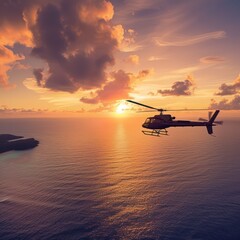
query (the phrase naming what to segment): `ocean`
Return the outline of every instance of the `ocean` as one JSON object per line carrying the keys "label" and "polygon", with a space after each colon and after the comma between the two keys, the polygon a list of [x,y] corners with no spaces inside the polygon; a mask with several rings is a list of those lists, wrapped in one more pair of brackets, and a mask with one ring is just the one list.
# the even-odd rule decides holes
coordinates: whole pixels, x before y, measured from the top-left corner
{"label": "ocean", "polygon": [[31,150],[23,151],[13,151],[0,154],[0,240],[19,239],[153,239],[168,240],[193,239],[240,240],[240,119],[229,119],[222,125],[214,128],[215,137],[208,135],[205,127],[185,128],[169,128],[169,136],[154,137],[146,136],[141,132],[141,125],[145,118],[114,118],[6,119],[0,119],[0,132],[37,138],[40,142],[39,146]]}

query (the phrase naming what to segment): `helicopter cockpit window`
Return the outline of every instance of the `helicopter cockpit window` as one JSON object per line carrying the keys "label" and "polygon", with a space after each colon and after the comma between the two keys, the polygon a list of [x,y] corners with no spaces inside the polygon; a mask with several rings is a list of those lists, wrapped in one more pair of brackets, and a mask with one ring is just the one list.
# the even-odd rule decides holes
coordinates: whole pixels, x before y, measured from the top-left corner
{"label": "helicopter cockpit window", "polygon": [[151,119],[149,118],[148,117],[145,121],[145,123],[150,123]]}

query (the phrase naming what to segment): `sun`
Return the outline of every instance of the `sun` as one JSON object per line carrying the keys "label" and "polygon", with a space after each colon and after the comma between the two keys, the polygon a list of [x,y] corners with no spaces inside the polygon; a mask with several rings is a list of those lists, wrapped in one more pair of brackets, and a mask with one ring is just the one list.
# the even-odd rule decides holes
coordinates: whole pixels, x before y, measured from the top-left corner
{"label": "sun", "polygon": [[116,111],[116,113],[119,114],[123,114],[127,108],[127,105],[125,103],[121,103],[117,106]]}

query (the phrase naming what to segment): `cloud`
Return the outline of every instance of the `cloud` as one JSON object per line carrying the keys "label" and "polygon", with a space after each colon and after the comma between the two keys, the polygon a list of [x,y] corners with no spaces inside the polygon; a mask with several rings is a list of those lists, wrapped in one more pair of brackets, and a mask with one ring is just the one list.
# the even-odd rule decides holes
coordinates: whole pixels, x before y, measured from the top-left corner
{"label": "cloud", "polygon": [[43,88],[37,84],[36,79],[32,78],[27,78],[23,80],[23,85],[28,89],[40,94],[48,93],[51,91],[45,88]]}
{"label": "cloud", "polygon": [[210,40],[215,39],[220,39],[225,38],[226,34],[224,31],[214,31],[216,32],[211,32],[193,36],[191,36],[184,38],[179,38],[179,37],[175,40],[166,41],[159,37],[154,38],[155,44],[158,46],[162,47],[177,46],[187,46],[196,44]]}
{"label": "cloud", "polygon": [[12,51],[8,48],[4,46],[1,46],[0,44],[0,63],[3,64],[9,64],[15,61],[23,59],[25,57],[18,55],[14,54],[13,51]]}
{"label": "cloud", "polygon": [[[108,102],[117,100],[122,98],[129,97],[129,92],[133,90],[134,83],[148,75],[150,71],[146,70],[142,71],[137,75],[130,73],[126,73],[122,70],[110,73],[107,70],[115,64],[115,52],[120,50],[125,51],[134,51],[141,47],[135,43],[136,32],[132,29],[125,30],[121,24],[113,25],[114,8],[111,2],[107,0],[75,0],[69,1],[55,0],[51,1],[47,0],[33,0],[31,1],[4,1],[0,10],[0,38],[2,46],[9,62],[0,64],[0,86],[8,86],[8,72],[15,62],[23,58],[13,53],[12,49],[14,49],[14,45],[18,43],[31,48],[31,55],[44,61],[45,68],[35,66],[33,70],[34,80],[29,78],[24,80],[23,84],[28,88],[41,94],[57,92],[75,93],[79,90],[80,96],[83,96],[92,90],[94,94],[87,97],[82,97],[80,101],[91,103]],[[135,54],[131,54],[127,60],[136,65],[139,61],[139,56]]]}
{"label": "cloud", "polygon": [[200,58],[200,62],[203,63],[208,64],[212,64],[221,63],[225,61],[226,60],[222,57],[218,56],[208,56]]}
{"label": "cloud", "polygon": [[[8,87],[12,86],[8,81],[8,72],[14,67],[19,68],[23,68],[23,65],[16,61],[22,60],[25,57],[15,54],[12,49],[15,43],[19,43],[28,46],[32,46],[32,34],[29,28],[31,24],[29,23],[34,19],[33,15],[37,12],[34,13],[34,8],[39,4],[40,0],[36,1],[10,1],[5,0],[1,1],[0,14],[0,87]],[[43,0],[42,3],[45,1]]]}
{"label": "cloud", "polygon": [[139,49],[143,47],[142,46],[138,44],[137,45],[135,41],[136,35],[136,34],[134,30],[132,29],[127,29],[129,30],[125,31],[124,38],[123,38],[121,43],[119,47],[122,52],[133,52],[139,50]]}
{"label": "cloud", "polygon": [[118,70],[120,71],[112,72],[111,74],[111,78],[112,80],[106,83],[102,89],[96,91],[95,96],[88,97],[84,97],[80,99],[81,102],[91,104],[95,104],[100,102],[107,103],[111,103],[118,100],[125,99],[129,98],[129,92],[133,91],[133,86],[137,81],[141,80],[150,74],[150,70],[145,70],[141,71],[136,75],[135,75],[131,73],[127,73],[122,70]]}
{"label": "cloud", "polygon": [[1,1],[0,16],[0,41],[2,45],[13,46],[17,42],[23,44],[27,46],[32,46],[32,34],[29,28],[30,23],[30,19],[34,19],[33,15],[37,12],[34,12],[34,7],[41,1],[9,1],[4,0]]}
{"label": "cloud", "polygon": [[209,107],[211,109],[233,110],[240,110],[240,95],[235,95],[233,99],[231,100],[224,99],[219,102],[217,102],[213,99],[212,98],[211,103]]}
{"label": "cloud", "polygon": [[127,63],[131,63],[136,65],[139,64],[140,57],[137,55],[129,55],[127,59],[125,60]]}
{"label": "cloud", "polygon": [[[16,42],[32,48],[32,55],[41,59],[47,63],[47,69],[44,70],[44,75],[39,69],[34,71],[37,83],[43,87],[56,91],[75,92],[79,89],[94,89],[101,86],[108,81],[106,71],[108,66],[112,66],[115,61],[114,56],[114,52],[119,49],[124,39],[124,30],[122,25],[113,25],[111,21],[114,15],[114,11],[112,3],[106,0],[81,0],[65,1],[55,0],[51,1],[43,0],[35,0],[31,1],[5,1],[1,4],[0,15],[0,41],[3,46],[13,46]],[[7,76],[6,72],[10,69],[7,65],[1,68],[1,85],[7,85]],[[133,43],[133,30],[127,32]]]}
{"label": "cloud", "polygon": [[192,79],[189,75],[188,78],[186,80],[182,81],[178,81],[173,84],[171,88],[171,89],[162,90],[158,90],[158,92],[157,93],[162,95],[165,96],[188,96],[193,94],[194,88],[194,84]]}
{"label": "cloud", "polygon": [[14,69],[22,70],[26,70],[31,68],[31,66],[29,64],[23,63],[19,61],[17,62],[15,62],[13,66]]}
{"label": "cloud", "polygon": [[156,96],[156,93],[155,93],[151,91],[147,93],[147,95],[152,96]]}
{"label": "cloud", "polygon": [[0,87],[8,87],[10,86],[8,82],[8,77],[7,73],[10,69],[10,68],[9,66],[1,65],[0,66]]}
{"label": "cloud", "polygon": [[6,47],[2,45],[0,45],[0,87],[7,87],[11,86],[8,81],[8,76],[7,72],[15,65],[13,65],[16,61],[24,59],[24,57],[13,53],[13,51]]}
{"label": "cloud", "polygon": [[240,89],[240,75],[239,75],[236,80],[235,80],[233,84],[227,84],[223,83],[219,88],[220,91],[215,94],[217,95],[223,96],[226,95],[233,95],[239,93]]}
{"label": "cloud", "polygon": [[165,59],[160,57],[154,56],[150,56],[148,59],[148,61],[157,61]]}
{"label": "cloud", "polygon": [[40,113],[47,112],[50,110],[46,109],[36,109],[32,108],[34,109],[18,108],[10,108],[6,106],[1,106],[0,109],[0,113],[8,113],[6,114],[13,113]]}
{"label": "cloud", "polygon": [[43,70],[45,69],[41,68],[36,68],[38,69],[33,69],[33,73],[37,82],[37,85],[40,86],[42,85],[41,82],[43,79]]}
{"label": "cloud", "polygon": [[0,114],[2,114],[8,117],[11,116],[15,117],[18,116],[25,116],[29,114],[34,114],[34,116],[39,116],[47,114],[47,116],[51,116],[51,114],[54,114],[54,116],[57,116],[55,115],[57,113],[61,114],[65,114],[62,116],[66,116],[66,113],[76,113],[76,114],[80,113],[84,113],[86,112],[85,109],[82,108],[78,110],[52,110],[48,109],[24,108],[12,108],[5,106],[0,106]]}
{"label": "cloud", "polygon": [[99,1],[95,0],[86,0],[82,1],[71,1],[69,2],[63,1],[58,4],[48,4],[39,9],[36,24],[32,27],[33,31],[34,46],[32,54],[44,60],[48,63],[48,74],[44,81],[43,87],[58,91],[74,92],[80,89],[91,89],[99,87],[107,81],[106,68],[114,64],[114,59],[113,52],[117,49],[123,38],[123,30],[122,25],[112,26],[109,20],[113,17],[113,7],[110,2],[103,0]]}

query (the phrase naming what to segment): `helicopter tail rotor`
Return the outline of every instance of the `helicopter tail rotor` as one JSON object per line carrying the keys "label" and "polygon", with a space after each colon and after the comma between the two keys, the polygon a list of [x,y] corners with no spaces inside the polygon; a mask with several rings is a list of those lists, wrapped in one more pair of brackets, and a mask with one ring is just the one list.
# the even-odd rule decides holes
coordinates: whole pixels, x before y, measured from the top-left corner
{"label": "helicopter tail rotor", "polygon": [[220,111],[221,110],[216,110],[212,116],[212,112],[209,113],[209,117],[211,117],[207,123],[206,127],[208,132],[208,134],[212,134],[213,132],[213,128],[211,127],[215,126],[213,124],[217,122],[214,122],[216,118]]}
{"label": "helicopter tail rotor", "polygon": [[206,122],[206,127],[209,134],[212,134],[213,132],[213,128],[211,128],[215,125],[214,124],[218,125],[222,125],[223,123],[223,121],[215,121],[216,118],[220,111],[221,110],[216,110],[213,115],[213,112],[209,112],[208,115],[209,119],[208,120],[203,118],[199,118],[199,122],[200,121]]}
{"label": "helicopter tail rotor", "polygon": [[[212,117],[212,113],[214,112],[209,112],[208,115],[208,120],[203,118],[200,118],[197,120],[205,122],[210,122],[213,116],[214,117],[214,114]],[[216,116],[213,120],[212,124],[213,123],[215,124],[222,125],[223,123],[223,121],[214,121],[215,120]],[[217,111],[219,111],[218,109]]]}

